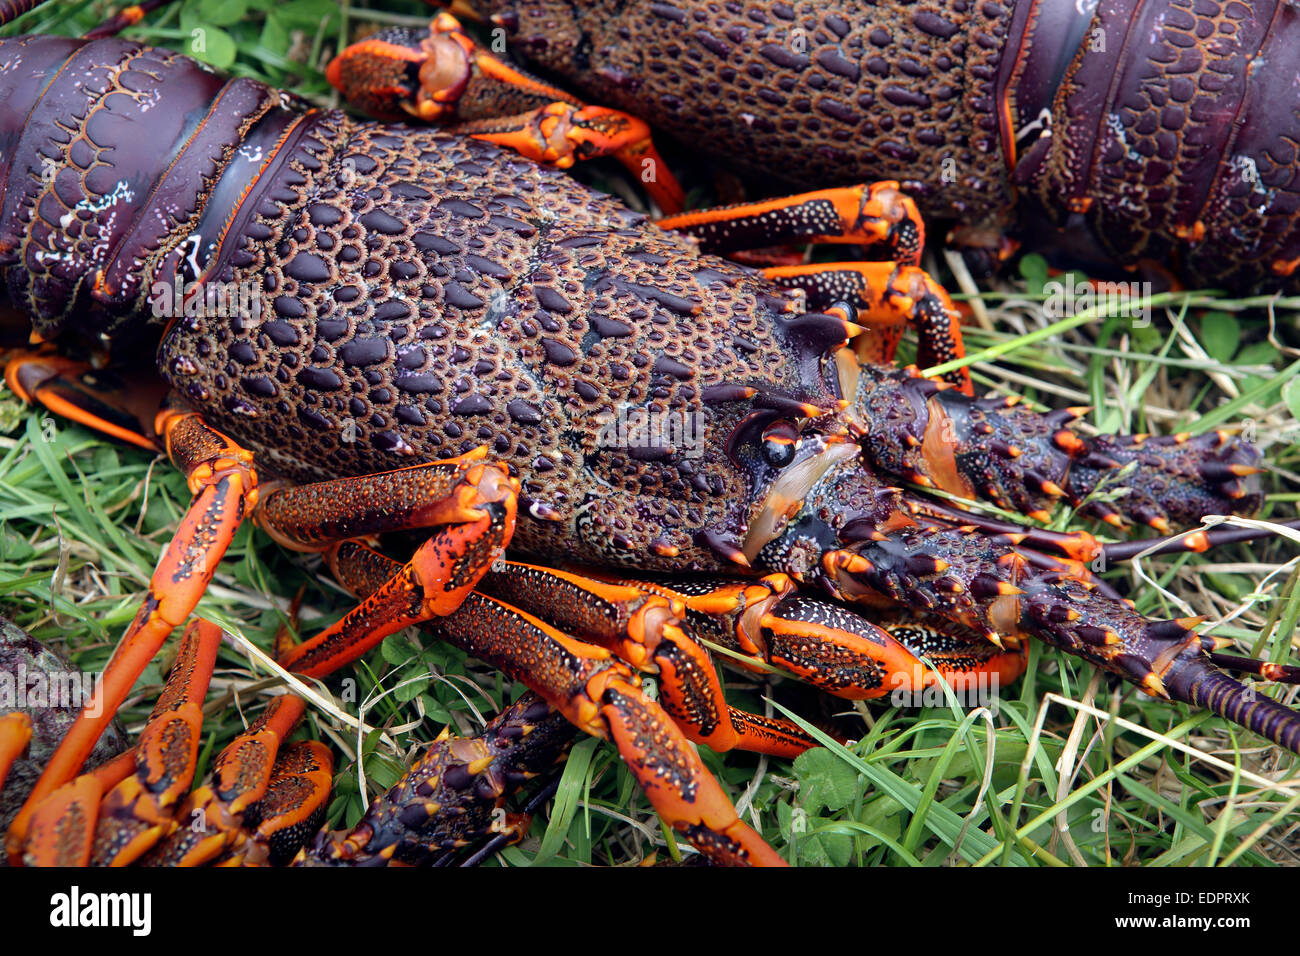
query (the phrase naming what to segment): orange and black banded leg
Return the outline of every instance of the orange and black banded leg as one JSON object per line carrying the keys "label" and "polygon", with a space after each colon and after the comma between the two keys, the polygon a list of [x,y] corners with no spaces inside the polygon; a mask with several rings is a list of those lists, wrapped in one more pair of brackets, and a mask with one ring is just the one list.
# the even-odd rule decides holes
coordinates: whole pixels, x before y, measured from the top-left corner
{"label": "orange and black banded leg", "polygon": [[14,762],[27,752],[33,729],[32,721],[27,714],[20,712],[13,712],[0,716],[0,791],[4,788],[5,781]]}
{"label": "orange and black banded leg", "polygon": [[833,244],[853,244],[883,247],[889,259],[901,265],[918,266],[924,244],[924,225],[915,203],[892,180],[851,187],[839,187],[777,198],[698,210],[659,219],[657,223],[663,229],[685,233],[698,239],[704,252],[722,254],[796,243]]}
{"label": "orange and black banded leg", "polygon": [[172,461],[186,475],[194,497],[176,533],[153,574],[145,600],[110,661],[94,695],[51,758],[28,799],[10,827],[6,847],[9,858],[16,859],[26,835],[27,822],[35,805],[75,776],[143,670],[175,627],[187,620],[200,599],[244,516],[257,504],[258,488],[251,454],[205,424],[196,413],[167,409],[158,414],[154,428]]}
{"label": "orange and black banded leg", "polygon": [[[248,808],[266,795],[282,743],[304,714],[305,706],[300,698],[290,695],[273,698],[260,717],[230,743],[214,761],[212,780],[190,793],[173,814],[170,829],[143,859],[146,866],[197,866],[209,863],[223,855],[241,848],[246,839],[245,816]],[[319,795],[316,802],[323,805],[328,791],[328,776],[324,793]],[[327,749],[317,744],[324,752],[328,767],[333,765]]]}
{"label": "orange and black banded leg", "polygon": [[454,614],[431,623],[434,633],[530,686],[583,731],[613,742],[656,810],[669,826],[685,835],[701,852],[718,864],[783,865],[784,861],[736,814],[735,809],[701,761],[692,745],[665,710],[643,694],[636,672],[602,648],[579,642],[536,618],[490,597],[474,594]]}
{"label": "orange and black banded leg", "polygon": [[717,672],[707,653],[683,625],[684,604],[627,582],[614,583],[564,571],[513,562],[501,562],[480,584],[480,590],[542,619],[579,639],[604,647],[639,670],[659,676],[659,702],[691,740],[721,752],[738,749],[792,758],[815,745],[815,741],[790,721],[748,713],[727,704]]}
{"label": "orange and black banded leg", "polygon": [[[913,613],[907,617],[882,617],[882,627],[911,657],[910,661],[891,667],[886,678],[885,692],[903,705],[921,691],[946,683],[956,695],[981,700],[1022,677],[1028,665],[1028,644],[1009,634],[998,644],[991,643],[981,633],[941,620],[929,620],[926,616]],[[837,611],[848,613],[838,605],[829,605]]]}
{"label": "orange and black banded leg", "polygon": [[282,746],[277,754],[264,795],[245,809],[239,824],[239,839],[214,862],[219,866],[286,865],[292,861],[306,842],[319,832],[325,818],[333,772],[333,757],[328,747],[319,741],[299,741]]}
{"label": "orange and black banded leg", "polygon": [[453,612],[505,548],[514,530],[519,484],[503,467],[483,461],[485,450],[479,449],[458,458],[389,472],[273,490],[258,511],[258,522],[277,540],[299,550],[327,550],[326,559],[332,562],[338,550],[332,542],[388,531],[433,528],[432,533],[411,558],[342,619],[312,639],[289,649],[282,657],[283,666],[311,676],[321,677],[355,660],[400,628]]}
{"label": "orange and black banded leg", "polygon": [[[202,722],[202,708],[222,634],[218,626],[196,619],[185,631],[171,673],[128,764],[121,758],[62,786],[34,804],[20,859],[27,865],[126,865],[141,856],[171,829],[173,809],[190,788],[197,759]],[[107,787],[108,779],[125,771],[125,775]]]}
{"label": "orange and black banded leg", "polygon": [[[739,865],[785,865],[783,861],[737,813],[686,737],[663,708],[643,695],[636,672],[604,648],[577,640],[549,624],[494,597],[474,592],[452,614],[427,621],[424,627],[435,636],[496,667],[532,689],[582,731],[613,742],[660,816],[714,862]],[[368,548],[349,543],[336,550],[335,567],[342,584],[383,575],[392,561]]]}
{"label": "orange and black banded leg", "polygon": [[[447,728],[389,792],[372,801],[363,819],[350,832],[322,832],[293,862],[299,866],[382,866],[394,861],[411,865],[449,862],[461,849],[481,843],[469,859],[481,859],[525,836],[531,821],[531,809],[521,814],[505,813],[505,799],[529,781],[563,761],[578,731],[571,722],[530,690],[495,717],[473,738],[454,737]],[[344,586],[359,598],[367,597],[386,583],[401,564],[373,551],[351,543],[342,545],[335,567]],[[545,789],[530,800],[532,809],[546,798]]]}
{"label": "orange and black banded leg", "polygon": [[[918,364],[924,368],[962,358],[965,354],[958,312],[944,289],[927,273],[918,267],[890,262],[838,262],[764,268],[763,274],[776,284],[804,291],[810,310],[834,313],[846,305],[856,313],[850,317],[866,330],[852,339],[859,361],[891,365],[904,328],[911,327],[918,337]],[[967,368],[947,372],[942,379],[968,395],[974,393]]]}
{"label": "orange and black banded leg", "polygon": [[463,122],[449,127],[450,131],[480,139],[510,149],[532,160],[562,169],[571,168],[577,161],[609,156],[617,160],[639,181],[662,210],[675,211],[684,207],[685,199],[682,189],[655,147],[647,124],[625,112],[597,106],[581,106],[562,101],[558,101],[526,113]]}
{"label": "orange and black banded leg", "polygon": [[[905,326],[912,326],[919,338],[919,364],[927,367],[964,356],[958,313],[943,288],[918,267],[924,242],[924,226],[914,202],[900,191],[897,182],[885,181],[868,185],[829,189],[792,196],[697,211],[659,220],[660,227],[696,236],[706,251],[722,254],[796,242],[865,244],[884,248],[890,261],[825,263],[773,266],[763,270],[765,276],[777,284],[804,291],[811,312],[833,312],[846,302],[868,334],[856,336],[855,347],[861,360],[890,364]],[[969,375],[963,368],[945,378],[970,393]]]}
{"label": "orange and black banded leg", "polygon": [[846,699],[877,699],[893,692],[918,690],[934,685],[940,676],[958,691],[975,682],[1011,682],[1023,673],[1026,655],[1020,646],[998,648],[977,636],[937,622],[892,619],[883,627],[843,606],[798,592],[788,575],[776,573],[754,580],[740,581],[704,578],[663,578],[639,584],[685,603],[686,619],[695,632],[735,652],[780,669],[832,695]]}
{"label": "orange and black banded leg", "polygon": [[412,116],[449,127],[452,131],[510,148],[535,161],[565,169],[582,160],[609,155],[622,163],[643,185],[662,210],[676,212],[684,208],[684,193],[654,145],[648,125],[627,113],[585,103],[482,48],[467,35],[453,16],[442,12],[425,31],[398,28],[385,30],[344,49],[327,67],[327,78],[353,106],[374,116],[391,119]]}

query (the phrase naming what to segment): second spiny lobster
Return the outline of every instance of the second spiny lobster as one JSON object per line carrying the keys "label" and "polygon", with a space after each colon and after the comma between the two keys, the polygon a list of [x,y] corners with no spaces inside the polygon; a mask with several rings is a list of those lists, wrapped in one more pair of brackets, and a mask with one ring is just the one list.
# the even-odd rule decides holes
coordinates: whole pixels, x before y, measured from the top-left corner
{"label": "second spiny lobster", "polygon": [[[488,28],[517,56],[595,103],[620,108],[739,167],[804,188],[896,179],[934,220],[962,224],[954,239],[988,261],[1007,254],[1006,232],[1034,251],[1058,249],[1068,261],[1098,268],[1150,266],[1199,286],[1296,294],[1300,283],[1300,10],[1285,0],[935,0],[919,3],[866,0],[471,0],[455,7],[491,18]],[[485,98],[477,88],[509,80],[520,90],[533,84],[484,65],[500,58],[479,46],[465,59],[448,42],[446,21],[429,32],[391,28],[347,50],[335,68],[351,94],[381,108],[404,96],[438,104],[441,119],[474,120]]]}

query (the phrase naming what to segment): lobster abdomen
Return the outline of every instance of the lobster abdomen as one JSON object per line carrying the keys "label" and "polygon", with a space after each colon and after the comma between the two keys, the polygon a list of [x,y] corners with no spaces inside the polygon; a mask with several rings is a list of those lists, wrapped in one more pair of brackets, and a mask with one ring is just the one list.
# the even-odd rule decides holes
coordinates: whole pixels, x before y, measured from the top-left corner
{"label": "lobster abdomen", "polygon": [[[1069,228],[1081,219],[1102,248],[1121,265],[1181,256],[1184,271],[1201,283],[1236,288],[1298,286],[1288,278],[1300,261],[1300,12],[1290,3],[1187,0],[1154,3],[1141,0],[1103,0],[1053,97],[1051,136],[1039,138],[1016,165],[1015,179],[1058,223]],[[1037,35],[1031,28],[1025,46]]]}
{"label": "lobster abdomen", "polygon": [[256,202],[258,182],[272,170],[280,148],[304,118],[284,94],[249,79],[224,80],[194,61],[174,53],[114,39],[89,42],[52,37],[23,37],[0,41],[0,71],[12,78],[0,95],[0,195],[0,264],[10,300],[32,316],[37,332],[49,339],[69,331],[83,340],[110,339],[164,317],[150,302],[155,281],[191,283],[218,270],[224,241],[246,201]]}

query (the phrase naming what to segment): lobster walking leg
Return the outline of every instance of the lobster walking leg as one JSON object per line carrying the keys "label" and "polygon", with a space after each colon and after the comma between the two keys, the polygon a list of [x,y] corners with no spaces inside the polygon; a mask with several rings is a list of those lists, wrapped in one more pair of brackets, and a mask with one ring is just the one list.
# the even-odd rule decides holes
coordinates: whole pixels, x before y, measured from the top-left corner
{"label": "lobster walking leg", "polygon": [[[892,363],[903,327],[915,328],[918,338],[918,362],[927,368],[965,356],[958,315],[946,291],[922,269],[890,262],[840,262],[764,268],[763,274],[777,284],[806,291],[810,308],[827,312],[837,303],[848,303],[855,311],[858,322],[873,333],[855,337],[855,349],[861,362]],[[973,394],[968,371],[964,368],[946,374],[943,379],[967,394]]]}
{"label": "lobster walking leg", "polygon": [[[639,586],[674,597],[686,607],[686,621],[695,632],[735,651],[779,668],[828,693],[846,699],[877,699],[896,691],[917,691],[937,683],[940,678],[959,691],[980,680],[1010,683],[1022,675],[1026,662],[1024,646],[1000,648],[967,631],[918,620],[891,620],[883,627],[844,607],[797,592],[787,574],[772,574],[758,580],[742,581],[668,578],[636,581]],[[924,666],[922,655],[932,664]]]}
{"label": "lobster walking leg", "polygon": [[32,721],[26,713],[15,712],[0,716],[0,789],[2,789],[13,762],[26,752],[32,735]]}
{"label": "lobster walking leg", "polygon": [[892,180],[859,186],[834,188],[759,201],[715,207],[662,218],[656,222],[662,228],[696,237],[705,251],[718,254],[797,242],[880,245],[889,250],[888,258],[902,265],[918,266],[924,243],[924,226],[916,206]]}
{"label": "lobster walking leg", "polygon": [[[673,720],[661,707],[643,695],[635,671],[604,648],[581,642],[533,616],[485,594],[473,593],[450,615],[425,622],[425,627],[438,637],[495,666],[534,690],[582,731],[613,741],[659,814],[713,861],[726,864],[784,865],[784,861],[750,827],[739,820],[732,805]],[[352,543],[337,549],[338,578],[345,584],[374,578],[377,569],[393,563],[384,556]]]}
{"label": "lobster walking leg", "polygon": [[[709,252],[723,253],[789,242],[860,243],[885,247],[891,261],[826,263],[766,268],[762,274],[779,285],[803,290],[810,310],[825,313],[846,302],[869,334],[857,336],[855,346],[861,360],[892,362],[903,327],[910,325],[919,334],[919,362],[927,367],[965,356],[957,312],[945,290],[917,266],[924,241],[924,227],[914,203],[900,192],[897,182],[888,181],[862,186],[838,188],[693,212],[659,220],[659,227],[695,236]],[[971,393],[969,374],[964,368],[947,376],[948,381]]]}
{"label": "lobster walking leg", "polygon": [[[477,737],[463,738],[442,734],[393,788],[371,803],[364,818],[347,834],[323,832],[294,862],[299,865],[385,865],[391,860],[414,864],[429,862],[432,854],[457,850],[493,835],[489,843],[504,836],[512,843],[524,836],[530,821],[526,815],[497,816],[508,794],[565,757],[578,730],[573,723],[530,690],[492,719]],[[361,599],[369,596],[389,580],[399,564],[376,551],[351,542],[339,546],[332,567],[344,587]]]}
{"label": "lobster walking leg", "polygon": [[433,526],[436,530],[409,561],[340,621],[311,640],[293,647],[283,659],[283,665],[313,676],[322,676],[356,659],[401,627],[454,611],[509,542],[514,526],[519,483],[498,467],[481,461],[485,452],[481,449],[457,459],[374,475],[285,489],[270,495],[258,519],[279,540],[301,548],[322,548],[322,542],[384,531]]}
{"label": "lobster walking leg", "polygon": [[816,743],[794,724],[741,711],[726,704],[719,678],[706,652],[678,623],[685,606],[630,583],[608,583],[589,577],[532,565],[504,562],[500,570],[485,577],[481,590],[543,619],[579,639],[607,648],[636,668],[659,674],[659,701],[691,740],[722,752],[735,748],[793,758]]}
{"label": "lobster walking leg", "polygon": [[196,763],[202,719],[201,704],[207,690],[221,638],[219,627],[197,619],[187,628],[168,681],[134,752],[133,771],[100,797],[99,780],[90,774],[62,787],[56,799],[38,802],[33,808],[20,858],[28,865],[109,864],[124,865],[139,857],[164,834],[172,819],[172,808],[189,789]]}
{"label": "lobster walking leg", "polygon": [[[60,788],[34,809],[21,859],[28,865],[127,865],[142,857],[148,865],[201,865],[234,848],[244,851],[250,839],[244,828],[256,802],[267,793],[280,744],[305,712],[302,700],[288,695],[273,699],[263,715],[216,758],[214,780],[179,802],[190,788],[195,770],[202,719],[201,710],[221,636],[218,627],[197,619],[186,631],[167,684],[135,749]],[[293,821],[276,820],[271,829],[285,832],[297,820],[314,815],[318,826],[328,792],[332,759],[323,744],[311,743],[305,745],[323,770],[297,801],[307,809]],[[313,829],[299,828],[295,848]],[[266,824],[266,813],[257,821]]]}
{"label": "lobster walking leg", "polygon": [[251,454],[208,426],[195,413],[165,410],[158,415],[156,428],[173,462],[185,473],[195,496],[177,532],[154,573],[143,605],[124,635],[105,671],[95,694],[56,751],[9,830],[6,847],[11,860],[19,854],[31,812],[37,803],[74,777],[147,663],[152,660],[171,631],[188,618],[202,595],[244,515],[257,502],[257,478]]}
{"label": "lobster walking leg", "polygon": [[19,398],[30,404],[39,404],[64,417],[122,441],[156,452],[159,447],[151,431],[150,424],[165,395],[165,389],[158,383],[127,387],[110,374],[95,370],[89,364],[46,352],[13,352],[8,357],[4,369],[5,382]]}
{"label": "lobster walking leg", "polygon": [[566,169],[579,160],[608,155],[618,160],[640,181],[663,210],[676,213],[685,207],[684,193],[652,142],[649,126],[629,113],[587,104],[485,50],[466,34],[453,16],[444,12],[435,17],[426,33],[405,29],[390,29],[346,47],[328,66],[326,77],[356,108],[379,118],[400,119],[406,114],[448,126],[452,131],[510,148],[533,160]]}
{"label": "lobster walking leg", "polygon": [[281,748],[271,772],[264,796],[244,811],[240,829],[242,840],[217,860],[217,865],[286,865],[297,855],[306,840],[319,830],[325,818],[326,800],[332,780],[333,758],[329,748],[318,741],[300,741]]}
{"label": "lobster walking leg", "polygon": [[[239,852],[248,838],[245,830],[247,811],[267,794],[272,778],[272,768],[278,763],[281,744],[302,717],[306,707],[300,697],[285,695],[274,699],[261,716],[217,757],[213,767],[213,781],[189,794],[173,816],[172,833],[154,847],[145,858],[146,865],[197,866],[210,862],[225,854]],[[330,781],[331,756],[324,744],[308,743],[323,768],[323,786],[317,786],[306,816],[323,809]]]}

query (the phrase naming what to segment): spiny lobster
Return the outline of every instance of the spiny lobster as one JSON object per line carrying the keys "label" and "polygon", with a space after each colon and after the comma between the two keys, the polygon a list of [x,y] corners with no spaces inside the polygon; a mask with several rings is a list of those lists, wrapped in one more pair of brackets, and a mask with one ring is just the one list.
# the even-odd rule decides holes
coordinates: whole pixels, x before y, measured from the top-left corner
{"label": "spiny lobster", "polygon": [[[1249,3],[1229,0],[930,0],[918,4],[859,0],[470,0],[456,8],[490,15],[493,29],[517,55],[598,103],[619,108],[741,167],[805,188],[887,179],[899,181],[928,217],[962,224],[961,241],[1000,256],[1002,234],[1011,230],[1037,251],[1055,247],[1085,263],[1152,264],[1202,285],[1296,293],[1300,284],[1300,10],[1284,0]],[[387,95],[420,82],[447,115],[470,118],[478,103],[471,94],[459,113],[457,96],[466,86],[444,48],[418,32],[393,28],[378,35],[395,49],[419,50],[419,58],[395,54],[407,73],[375,68],[376,45],[358,44],[353,53],[373,62],[340,66],[360,77],[383,74]]]}
{"label": "spiny lobster", "polygon": [[[1224,656],[1186,620],[1149,620],[1092,577],[1084,563],[1102,552],[1094,538],[998,523],[887,483],[903,481],[1041,517],[1061,498],[1114,525],[1191,526],[1205,513],[1251,513],[1261,505],[1256,450],[1224,432],[1156,438],[1085,437],[1069,427],[1077,409],[1039,415],[1011,400],[970,398],[966,381],[939,383],[887,366],[900,324],[915,325],[932,357],[959,353],[947,296],[914,266],[922,235],[916,212],[891,182],[733,208],[707,222],[714,244],[745,247],[801,234],[811,216],[830,238],[882,244],[900,261],[857,266],[859,310],[837,285],[791,292],[780,269],[760,273],[702,253],[691,236],[663,230],[611,199],[477,140],[309,111],[253,80],[222,81],[181,56],[124,41],[23,37],[0,44],[0,170],[4,211],[0,255],[7,293],[42,341],[112,361],[127,342],[158,341],[158,370],[172,394],[155,420],[76,359],[47,350],[10,354],[5,378],[21,396],[148,448],[158,441],[187,477],[195,498],[108,670],[100,696],[66,738],[8,836],[11,860],[128,859],[152,852],[142,837],[168,834],[198,740],[193,718],[219,637],[206,621],[190,627],[175,678],[134,756],[76,779],[87,749],[172,629],[187,618],[245,512],[290,548],[320,551],[361,603],[332,628],[281,655],[288,668],[315,677],[351,661],[412,622],[517,676],[578,728],[613,740],[659,813],[712,860],[737,864],[782,861],[737,815],[689,742],[793,756],[812,742],[798,726],[729,707],[694,631],[756,663],[779,666],[842,698],[867,698],[936,681],[917,661],[923,653],[955,687],[992,675],[1007,681],[1024,670],[1024,640],[1036,636],[1162,696],[1212,709],[1293,750],[1300,748],[1300,716],[1224,675],[1215,662],[1270,678],[1293,679],[1291,668]],[[377,835],[398,831],[369,858],[385,861],[440,804],[427,798],[452,774],[423,766],[397,793],[404,812],[372,814],[365,834],[317,847],[330,860],[355,859]],[[302,705],[284,697],[252,729],[264,774],[236,796],[232,817],[274,789],[277,753]],[[698,428],[699,445],[610,430],[623,407]],[[410,562],[396,563],[354,540],[393,529],[432,529]],[[256,304],[228,314],[206,308],[204,286],[253,283]],[[498,560],[504,546],[604,569],[591,575]],[[1143,478],[1114,505],[1092,494],[1130,462]],[[914,620],[891,635],[850,607],[901,607]],[[184,309],[160,330],[158,298],[184,282]],[[329,776],[320,748],[311,748],[293,780]],[[659,675],[661,704],[644,697],[634,666]],[[0,725],[3,752],[22,746],[21,719]],[[220,771],[245,782],[244,738]],[[316,810],[296,800],[287,829],[306,830]],[[483,751],[458,778],[487,773],[501,753]],[[797,593],[792,577],[847,604]],[[0,22],[29,4],[0,4]]]}

